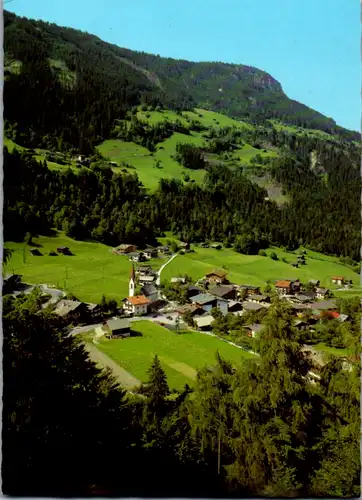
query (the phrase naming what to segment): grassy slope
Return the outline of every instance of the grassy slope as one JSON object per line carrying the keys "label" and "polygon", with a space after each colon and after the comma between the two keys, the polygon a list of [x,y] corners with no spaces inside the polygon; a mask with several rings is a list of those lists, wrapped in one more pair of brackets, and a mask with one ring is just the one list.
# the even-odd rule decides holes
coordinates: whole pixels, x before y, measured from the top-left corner
{"label": "grassy slope", "polygon": [[[111,253],[111,248],[99,243],[75,241],[59,233],[59,236],[53,238],[45,237],[34,238],[35,242],[43,245],[38,249],[44,256],[34,256],[30,254],[29,247],[26,248],[26,263],[23,262],[23,255],[24,243],[5,242],[5,247],[15,250],[5,272],[23,275],[24,281],[34,284],[46,283],[60,288],[72,293],[81,300],[99,303],[103,293],[108,297],[112,297],[119,301],[128,295],[128,278],[131,264],[126,256],[119,256]],[[55,250],[58,246],[68,246],[75,256],[67,256],[61,255],[52,257],[47,255],[51,250]],[[150,262],[153,267],[159,268],[164,261],[160,259],[156,259]]]}
{"label": "grassy slope", "polygon": [[139,332],[143,335],[118,340],[114,339],[110,340],[102,337],[97,347],[135,377],[143,382],[147,382],[147,372],[155,355],[158,355],[167,375],[170,388],[182,388],[186,382],[191,386],[195,379],[197,369],[215,364],[215,354],[218,349],[221,356],[235,364],[239,363],[246,359],[256,359],[255,355],[246,352],[216,338],[195,332],[187,332],[178,334],[158,325],[148,321],[137,321],[132,324],[132,330]]}
{"label": "grassy slope", "polygon": [[[313,279],[320,279],[321,285],[333,289],[338,288],[329,281],[333,275],[341,275],[353,280],[355,285],[359,285],[359,276],[348,268],[338,263],[337,259],[313,252],[308,252],[306,260],[307,264],[297,269],[292,267],[290,263],[296,261],[296,256],[276,248],[266,250],[268,255],[274,250],[281,260],[284,256],[289,263],[273,260],[268,257],[252,256],[239,254],[230,249],[215,250],[210,248],[195,247],[195,253],[179,256],[170,263],[162,273],[162,279],[167,279],[184,273],[195,279],[201,278],[206,273],[216,268],[225,268],[228,272],[229,279],[239,284],[252,284],[260,286],[264,286],[267,280],[273,282],[278,279],[298,278],[303,282]],[[313,256],[321,260],[311,258]],[[353,294],[359,294],[357,290]]]}

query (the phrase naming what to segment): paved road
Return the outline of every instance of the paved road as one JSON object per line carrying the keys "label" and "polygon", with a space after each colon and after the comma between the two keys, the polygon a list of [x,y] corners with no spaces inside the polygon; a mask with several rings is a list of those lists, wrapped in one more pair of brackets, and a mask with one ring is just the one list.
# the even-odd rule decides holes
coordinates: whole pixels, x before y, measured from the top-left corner
{"label": "paved road", "polygon": [[117,382],[124,388],[128,390],[133,389],[141,384],[141,382],[117,364],[111,358],[101,351],[94,345],[91,343],[88,342],[84,343],[85,347],[89,354],[90,359],[94,362],[101,368],[109,367],[112,371],[112,373]]}
{"label": "paved road", "polygon": [[159,286],[160,286],[160,284],[161,274],[163,270],[177,255],[178,254],[173,254],[168,261],[161,266],[157,273],[156,285]]}

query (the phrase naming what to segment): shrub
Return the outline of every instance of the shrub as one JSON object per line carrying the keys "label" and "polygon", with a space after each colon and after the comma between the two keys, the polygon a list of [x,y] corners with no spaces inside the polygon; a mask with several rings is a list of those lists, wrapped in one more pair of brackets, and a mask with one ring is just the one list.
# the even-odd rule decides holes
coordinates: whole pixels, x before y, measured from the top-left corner
{"label": "shrub", "polygon": [[258,255],[260,256],[264,256],[264,257],[268,255],[266,254],[265,250],[259,250]]}
{"label": "shrub", "polygon": [[274,252],[273,251],[270,255],[270,257],[271,259],[276,261],[277,259],[278,261],[278,257],[276,253]]}

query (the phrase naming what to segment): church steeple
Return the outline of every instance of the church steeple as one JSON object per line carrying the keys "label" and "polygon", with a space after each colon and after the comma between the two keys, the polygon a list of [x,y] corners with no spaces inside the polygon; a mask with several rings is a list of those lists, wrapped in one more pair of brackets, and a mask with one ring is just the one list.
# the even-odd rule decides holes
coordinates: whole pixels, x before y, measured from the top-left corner
{"label": "church steeple", "polygon": [[132,266],[130,273],[129,284],[129,297],[133,297],[135,293],[135,289],[136,281],[134,265],[133,263]]}

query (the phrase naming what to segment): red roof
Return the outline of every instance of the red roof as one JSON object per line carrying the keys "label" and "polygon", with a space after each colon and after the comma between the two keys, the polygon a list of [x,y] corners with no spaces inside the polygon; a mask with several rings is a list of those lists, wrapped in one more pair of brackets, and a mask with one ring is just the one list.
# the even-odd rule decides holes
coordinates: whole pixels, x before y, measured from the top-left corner
{"label": "red roof", "polygon": [[287,280],[280,280],[276,282],[276,287],[285,288],[289,288],[291,284],[291,281]]}
{"label": "red roof", "polygon": [[151,301],[144,296],[142,295],[138,296],[130,297],[129,296],[127,300],[133,305],[145,305],[151,303]]}
{"label": "red roof", "polygon": [[335,319],[339,317],[341,315],[337,312],[333,311],[329,314],[334,318],[335,318]]}
{"label": "red roof", "polygon": [[338,276],[336,277],[332,277],[332,280],[342,280],[343,282],[344,278],[343,276]]}

